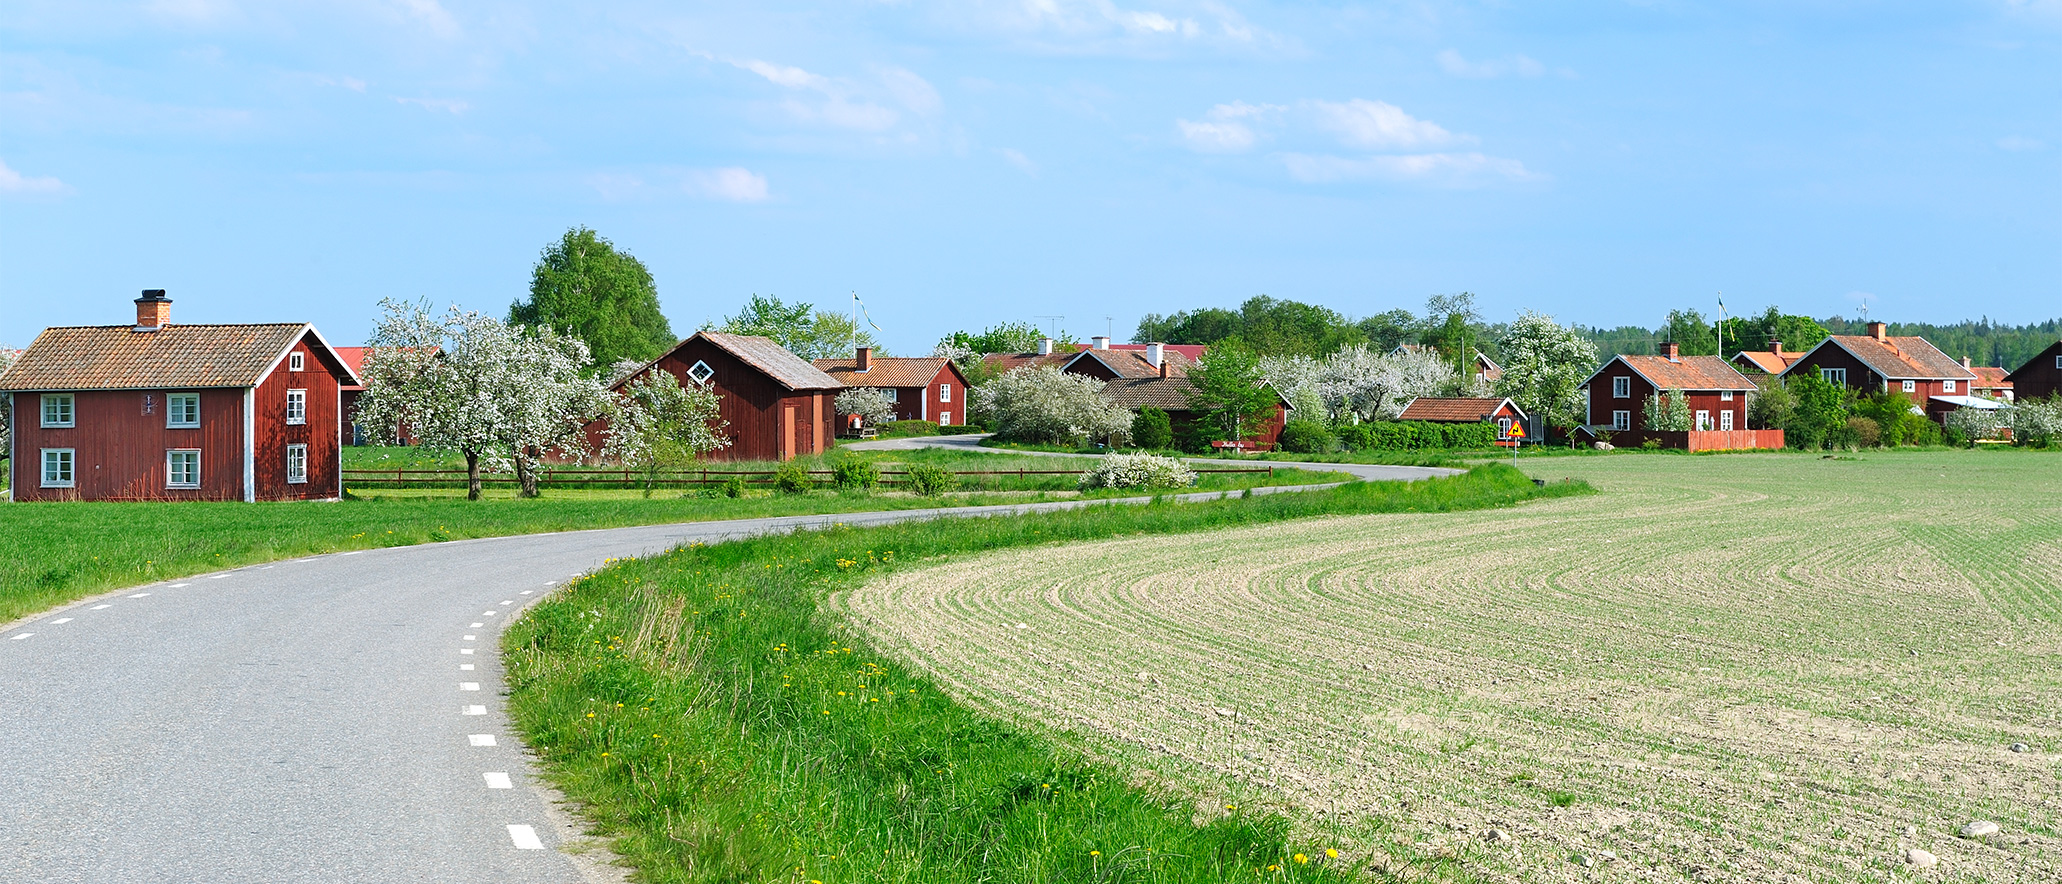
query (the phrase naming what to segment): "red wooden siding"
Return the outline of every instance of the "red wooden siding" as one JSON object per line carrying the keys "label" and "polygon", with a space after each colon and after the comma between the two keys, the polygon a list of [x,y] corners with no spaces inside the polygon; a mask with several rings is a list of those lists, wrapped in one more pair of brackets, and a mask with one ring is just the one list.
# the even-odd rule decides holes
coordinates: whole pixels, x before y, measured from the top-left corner
{"label": "red wooden siding", "polygon": [[[1630,411],[1630,428],[1634,431],[1646,430],[1645,415],[1647,404],[1658,390],[1624,362],[1615,360],[1589,382],[1589,411],[1588,424],[1608,430],[1613,426],[1613,410]],[[1697,411],[1708,412],[1710,429],[1715,431],[1723,426],[1722,412],[1733,411],[1733,428],[1738,431],[1748,428],[1746,419],[1749,394],[1743,391],[1734,391],[1731,400],[1724,399],[1722,391],[1710,390],[1685,390],[1684,395],[1688,402],[1694,429]],[[1629,396],[1621,398],[1613,396],[1615,384],[1612,378],[1630,377]]]}
{"label": "red wooden siding", "polygon": [[2062,360],[2062,341],[2048,347],[2026,364],[2015,370],[2008,378],[2014,383],[2013,393],[2017,400],[2024,401],[2052,396],[2062,389],[2062,365],[2058,365],[2058,360]]}
{"label": "red wooden siding", "polygon": [[[84,391],[74,393],[74,427],[45,429],[41,427],[41,393],[15,393],[16,445],[11,461],[13,500],[240,500],[242,496],[243,391],[237,389]],[[166,489],[168,449],[199,449],[201,486],[196,489]],[[74,449],[74,488],[41,488],[42,448]],[[166,394],[173,392],[194,392],[200,394],[200,428],[189,429],[166,428]]]}
{"label": "red wooden siding", "polygon": [[[825,451],[831,437],[832,400],[836,391],[793,391],[705,339],[691,339],[656,363],[657,368],[674,374],[684,386],[695,383],[687,373],[697,361],[705,362],[715,372],[709,383],[719,396],[719,417],[728,424],[721,433],[731,441],[730,447],[709,454],[711,460],[778,460]],[[589,432],[590,451],[598,451],[605,437],[605,424],[598,423]],[[792,412],[792,424],[784,424],[784,418]]]}
{"label": "red wooden siding", "polygon": [[[341,496],[340,449],[341,416],[340,411],[341,382],[325,361],[318,358],[305,337],[292,350],[304,354],[304,371],[289,372],[290,358],[283,358],[256,390],[254,418],[257,439],[253,459],[257,500],[332,499]],[[306,483],[287,483],[286,451],[289,444],[308,444],[308,474]],[[287,390],[306,389],[306,423],[299,425],[286,424]]]}

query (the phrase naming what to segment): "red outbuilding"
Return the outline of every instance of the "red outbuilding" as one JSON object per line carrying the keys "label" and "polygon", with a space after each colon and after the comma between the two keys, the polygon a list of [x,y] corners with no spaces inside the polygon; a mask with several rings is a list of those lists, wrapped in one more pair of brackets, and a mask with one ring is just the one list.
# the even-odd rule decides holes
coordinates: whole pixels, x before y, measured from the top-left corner
{"label": "red outbuilding", "polygon": [[[1494,422],[1497,428],[1496,445],[1508,447],[1518,445],[1522,441],[1536,444],[1543,440],[1527,438],[1521,440],[1509,436],[1513,423],[1524,424],[1527,417],[1510,398],[1454,398],[1416,397],[1408,403],[1396,419],[1448,423],[1473,423]],[[1538,430],[1527,429],[1528,436],[1535,434]]]}
{"label": "red outbuilding", "polygon": [[2062,391],[2062,340],[2045,349],[2028,362],[2007,376],[2013,395],[2020,401],[2051,397]]}
{"label": "red outbuilding", "polygon": [[148,290],[137,301],[136,325],[47,328],[0,379],[0,395],[10,396],[13,407],[10,476],[14,500],[333,500],[341,497],[342,390],[359,380],[310,324],[175,325],[169,322],[170,303],[163,290]]}
{"label": "red outbuilding", "polygon": [[858,347],[852,359],[819,359],[813,361],[814,366],[847,387],[872,387],[886,390],[894,403],[897,420],[924,420],[943,425],[965,425],[969,381],[957,365],[946,357],[882,357],[873,355],[871,347]]}
{"label": "red outbuilding", "polygon": [[[719,395],[719,416],[727,425],[723,431],[731,446],[710,453],[709,458],[723,460],[788,460],[797,456],[820,453],[831,447],[834,399],[843,384],[768,338],[702,331],[681,342],[659,359],[616,382],[616,391],[653,369],[669,372],[684,386],[695,384],[711,389]],[[590,427],[589,442],[598,451],[606,425]]]}

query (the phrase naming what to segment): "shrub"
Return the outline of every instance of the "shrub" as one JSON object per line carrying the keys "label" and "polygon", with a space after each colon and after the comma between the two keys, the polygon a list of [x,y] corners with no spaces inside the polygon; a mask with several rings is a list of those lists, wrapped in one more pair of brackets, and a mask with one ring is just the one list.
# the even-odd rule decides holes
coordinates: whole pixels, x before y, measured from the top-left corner
{"label": "shrub", "polygon": [[940,425],[937,432],[942,435],[976,434],[987,432],[984,427],[977,425]]}
{"label": "shrub", "polygon": [[1355,450],[1479,450],[1494,448],[1496,440],[1496,426],[1490,423],[1452,424],[1417,421],[1375,421],[1340,428],[1338,436]]}
{"label": "shrub", "polygon": [[1083,489],[1108,488],[1174,488],[1195,485],[1197,474],[1179,460],[1148,454],[1112,454],[1106,456],[1093,468],[1082,475],[1078,486]]}
{"label": "shrub", "polygon": [[790,461],[780,465],[776,471],[774,481],[777,491],[786,494],[800,494],[809,491],[813,483],[809,472],[800,462]]}
{"label": "shrub", "polygon": [[1837,444],[1841,447],[1850,448],[1875,447],[1881,443],[1881,427],[1874,419],[1858,416],[1846,418],[1844,432],[1839,434]]}
{"label": "shrub", "polygon": [[1131,440],[1133,445],[1147,449],[1165,449],[1173,443],[1173,430],[1170,416],[1164,410],[1151,406],[1143,406],[1132,421]]}
{"label": "shrub", "polygon": [[720,486],[722,496],[729,498],[736,499],[744,497],[746,492],[746,481],[742,475],[733,475]]}
{"label": "shrub", "polygon": [[1321,424],[1313,420],[1292,420],[1286,424],[1277,441],[1278,447],[1285,451],[1300,453],[1322,453],[1330,451],[1338,441],[1333,434]]}
{"label": "shrub", "polygon": [[886,435],[899,437],[904,436],[922,436],[937,435],[940,429],[938,425],[932,422],[924,420],[897,420],[886,424]]}
{"label": "shrub", "polygon": [[959,483],[958,476],[943,468],[932,464],[917,464],[908,468],[905,478],[907,488],[920,496],[929,497],[936,497],[955,489]]}
{"label": "shrub", "polygon": [[2017,402],[2011,416],[2014,444],[2031,447],[2046,448],[2062,444],[2062,394],[2044,399],[2028,399]]}
{"label": "shrub", "polygon": [[834,483],[838,488],[863,490],[872,488],[879,480],[880,472],[877,466],[870,461],[858,460],[846,460],[838,464],[834,470]]}

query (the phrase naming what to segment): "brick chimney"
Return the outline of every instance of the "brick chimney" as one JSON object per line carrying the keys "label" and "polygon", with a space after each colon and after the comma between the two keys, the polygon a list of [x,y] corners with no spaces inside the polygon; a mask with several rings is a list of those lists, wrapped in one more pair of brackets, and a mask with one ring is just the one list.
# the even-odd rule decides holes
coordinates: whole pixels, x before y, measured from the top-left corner
{"label": "brick chimney", "polygon": [[1963,368],[1968,369],[1972,367],[1971,358],[1965,355],[1961,360],[1961,364]]}
{"label": "brick chimney", "polygon": [[1668,341],[1659,344],[1660,355],[1664,356],[1671,362],[1680,362],[1679,349],[1678,342]]}
{"label": "brick chimney", "polygon": [[1771,338],[1768,342],[1769,349],[1771,353],[1780,354],[1782,341],[1776,338]]}
{"label": "brick chimney", "polygon": [[1055,342],[1052,338],[1048,337],[1040,340],[1037,351],[1040,356],[1051,355],[1053,352]]}
{"label": "brick chimney", "polygon": [[1170,361],[1163,360],[1157,363],[1159,378],[1166,379],[1170,377]]}
{"label": "brick chimney", "polygon": [[169,324],[169,314],[171,302],[163,289],[142,290],[142,297],[136,299],[137,317],[134,331],[143,332],[154,332]]}
{"label": "brick chimney", "polygon": [[873,351],[871,347],[858,347],[856,350],[856,372],[867,372],[871,369]]}
{"label": "brick chimney", "polygon": [[1868,335],[1876,340],[1880,342],[1886,342],[1887,338],[1887,326],[1884,322],[1876,321],[1872,321],[1867,324]]}
{"label": "brick chimney", "polygon": [[1111,338],[1107,336],[1092,336],[1091,343],[1093,349],[1106,351],[1110,349]]}
{"label": "brick chimney", "polygon": [[1160,367],[1164,360],[1164,344],[1159,342],[1151,342],[1146,345],[1145,358],[1148,363],[1156,367]]}

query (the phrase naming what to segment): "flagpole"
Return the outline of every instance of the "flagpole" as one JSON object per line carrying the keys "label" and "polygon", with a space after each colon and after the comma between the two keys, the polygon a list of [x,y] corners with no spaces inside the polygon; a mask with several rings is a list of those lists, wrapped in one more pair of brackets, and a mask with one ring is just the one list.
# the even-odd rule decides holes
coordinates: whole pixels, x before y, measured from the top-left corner
{"label": "flagpole", "polygon": [[855,291],[851,291],[852,299],[851,326],[851,336],[850,345],[848,349],[856,353],[858,307],[859,301]]}

